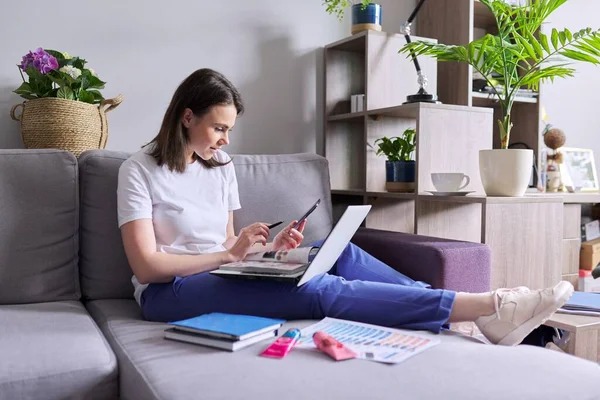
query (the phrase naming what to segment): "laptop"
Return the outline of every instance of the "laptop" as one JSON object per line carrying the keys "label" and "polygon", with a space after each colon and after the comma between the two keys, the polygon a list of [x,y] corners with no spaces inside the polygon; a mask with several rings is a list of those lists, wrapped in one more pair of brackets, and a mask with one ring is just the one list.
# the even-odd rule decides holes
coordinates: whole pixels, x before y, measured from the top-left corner
{"label": "laptop", "polygon": [[348,206],[341,217],[318,249],[316,254],[305,270],[289,274],[269,272],[268,273],[224,270],[220,269],[214,270],[209,273],[226,278],[251,279],[262,279],[282,281],[297,284],[297,286],[301,286],[317,275],[327,272],[331,269],[371,209],[371,205],[362,205],[358,206]]}

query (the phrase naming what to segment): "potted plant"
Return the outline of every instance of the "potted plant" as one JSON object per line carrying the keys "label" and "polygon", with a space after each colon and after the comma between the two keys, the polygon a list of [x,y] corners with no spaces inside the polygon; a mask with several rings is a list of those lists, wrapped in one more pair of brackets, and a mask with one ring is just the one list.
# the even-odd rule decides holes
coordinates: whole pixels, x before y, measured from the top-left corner
{"label": "potted plant", "polygon": [[[540,27],[551,14],[567,0],[528,0],[526,5],[511,5],[499,0],[480,0],[491,12],[496,22],[498,34],[487,34],[481,38],[464,45],[454,45],[438,44],[419,40],[405,45],[399,52],[419,56],[432,56],[439,61],[462,62],[467,63],[486,80],[489,86],[495,88],[501,112],[501,118],[497,121],[499,129],[501,149],[480,150],[479,161],[481,178],[486,194],[494,196],[523,196],[527,188],[533,162],[533,151],[529,149],[508,149],[512,125],[511,118],[511,111],[519,88],[526,87],[537,91],[540,82],[573,76],[574,68],[570,66],[573,60],[598,64],[600,56],[600,32],[587,28],[574,33],[567,29],[561,30],[553,29],[549,35],[540,31]],[[493,77],[498,83],[491,82]]]}
{"label": "potted plant", "polygon": [[[71,151],[78,157],[84,150],[105,147],[108,133],[106,113],[120,104],[122,96],[111,99],[105,99],[100,90],[105,88],[105,82],[100,79],[94,70],[86,66],[87,61],[78,57],[73,57],[66,53],[38,48],[34,52],[30,51],[22,57],[21,63],[17,66],[23,82],[14,92],[27,100],[14,106],[10,112],[12,118],[20,122],[23,141],[25,148],[56,148]],[[21,113],[17,115],[17,108],[22,108]]]}
{"label": "potted plant", "polygon": [[324,0],[323,3],[326,7],[326,11],[330,14],[335,14],[340,21],[343,17],[345,9],[352,6],[352,24],[351,33],[355,34],[365,30],[373,30],[382,31],[382,8],[380,4],[377,4],[369,0]]}
{"label": "potted plant", "polygon": [[416,145],[415,140],[415,136],[416,132],[414,128],[407,128],[401,137],[394,137],[390,138],[386,137],[379,138],[373,143],[378,146],[376,155],[384,154],[387,158],[386,163],[386,190],[392,192],[413,192],[415,188],[415,162],[412,157]]}

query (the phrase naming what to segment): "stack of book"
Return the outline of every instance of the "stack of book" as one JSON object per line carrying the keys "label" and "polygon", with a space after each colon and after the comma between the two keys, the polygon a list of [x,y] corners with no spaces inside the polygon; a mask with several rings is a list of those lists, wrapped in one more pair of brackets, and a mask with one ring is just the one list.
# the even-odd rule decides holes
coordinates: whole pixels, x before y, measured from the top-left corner
{"label": "stack of book", "polygon": [[165,330],[165,338],[167,339],[213,347],[231,351],[235,351],[264,340],[277,337],[279,328],[287,321],[280,319],[276,319],[245,315],[220,313],[211,313],[187,319],[168,323],[169,328]]}

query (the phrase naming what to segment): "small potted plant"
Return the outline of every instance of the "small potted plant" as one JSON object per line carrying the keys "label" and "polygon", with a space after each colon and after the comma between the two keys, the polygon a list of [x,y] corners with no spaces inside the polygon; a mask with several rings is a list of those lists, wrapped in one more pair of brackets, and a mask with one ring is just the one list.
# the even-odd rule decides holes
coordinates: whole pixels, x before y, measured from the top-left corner
{"label": "small potted plant", "polygon": [[[67,150],[79,156],[81,152],[90,149],[105,148],[108,133],[106,113],[120,104],[122,100],[122,95],[112,99],[105,99],[100,90],[104,89],[106,83],[100,79],[95,71],[87,66],[87,60],[55,50],[39,48],[26,54],[17,66],[23,82],[14,92],[26,100],[15,105],[10,112],[12,118],[20,122],[24,148],[54,148]],[[16,113],[20,107],[22,112]]]}
{"label": "small potted plant", "polygon": [[392,192],[414,192],[415,188],[415,161],[411,159],[416,146],[415,137],[416,132],[414,128],[408,128],[403,133],[401,137],[395,137],[389,138],[385,136],[376,140],[374,144],[378,146],[376,155],[384,154],[387,158],[386,163],[386,190]]}
{"label": "small potted plant", "polygon": [[335,14],[339,20],[343,19],[345,9],[351,6],[352,8],[352,24],[351,33],[355,34],[365,30],[373,30],[382,31],[382,9],[381,5],[369,0],[324,0],[323,3],[326,7],[326,11],[330,14]]}

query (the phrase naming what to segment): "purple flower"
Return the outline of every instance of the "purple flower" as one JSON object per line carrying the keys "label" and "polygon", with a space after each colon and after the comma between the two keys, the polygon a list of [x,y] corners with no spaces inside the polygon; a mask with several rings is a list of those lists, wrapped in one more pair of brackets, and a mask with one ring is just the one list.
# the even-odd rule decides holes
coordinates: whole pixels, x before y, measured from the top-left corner
{"label": "purple flower", "polygon": [[42,74],[46,74],[49,72],[58,68],[58,62],[56,58],[45,51],[41,48],[39,48],[34,52],[29,51],[26,55],[22,57],[21,68],[24,72],[28,68],[32,66]]}

